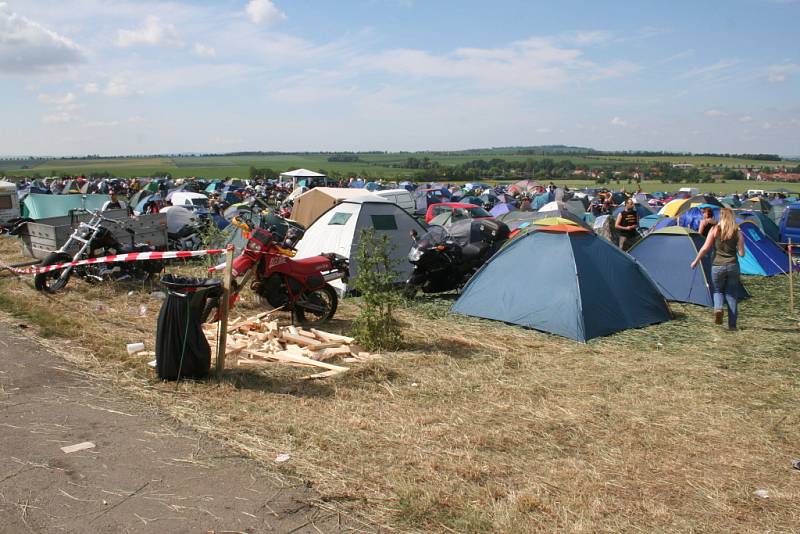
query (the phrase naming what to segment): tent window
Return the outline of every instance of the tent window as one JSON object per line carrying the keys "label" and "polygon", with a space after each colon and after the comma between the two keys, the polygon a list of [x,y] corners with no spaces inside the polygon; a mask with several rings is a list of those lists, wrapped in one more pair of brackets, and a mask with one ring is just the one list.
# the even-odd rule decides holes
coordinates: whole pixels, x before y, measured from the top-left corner
{"label": "tent window", "polygon": [[352,215],[352,213],[338,212],[333,215],[328,224],[331,225],[345,225]]}
{"label": "tent window", "polygon": [[0,196],[0,209],[11,209],[12,207],[12,201],[11,196],[7,195],[4,195]]}
{"label": "tent window", "polygon": [[786,226],[791,228],[800,227],[800,209],[793,208],[789,210],[789,213],[786,220]]}
{"label": "tent window", "polygon": [[397,230],[398,228],[395,217],[394,215],[371,215],[372,224],[375,230]]}

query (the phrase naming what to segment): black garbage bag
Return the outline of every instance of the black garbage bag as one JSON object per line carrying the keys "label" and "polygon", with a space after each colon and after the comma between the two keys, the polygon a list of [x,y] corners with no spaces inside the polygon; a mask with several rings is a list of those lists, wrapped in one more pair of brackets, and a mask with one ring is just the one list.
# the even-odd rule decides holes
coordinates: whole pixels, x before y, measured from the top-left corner
{"label": "black garbage bag", "polygon": [[210,359],[211,349],[204,335],[201,325],[201,317],[207,299],[211,297],[219,297],[223,294],[222,280],[181,277],[167,274],[160,279],[168,291],[168,295],[161,307],[157,325],[156,348],[156,369],[158,377],[165,380],[178,380],[182,378],[202,379],[208,376],[210,368]]}

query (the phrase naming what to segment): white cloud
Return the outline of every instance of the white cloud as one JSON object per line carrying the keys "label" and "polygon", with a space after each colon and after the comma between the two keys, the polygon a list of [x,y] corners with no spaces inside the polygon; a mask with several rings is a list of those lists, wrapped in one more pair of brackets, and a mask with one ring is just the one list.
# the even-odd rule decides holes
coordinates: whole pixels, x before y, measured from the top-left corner
{"label": "white cloud", "polygon": [[676,53],[661,60],[657,63],[663,64],[691,57],[695,54],[695,49],[688,49],[683,51]]}
{"label": "white cloud", "polygon": [[193,47],[194,53],[198,56],[208,58],[216,56],[216,51],[213,47],[200,43],[195,43]]}
{"label": "white cloud", "polygon": [[736,65],[739,64],[739,60],[731,59],[723,59],[713,64],[701,67],[696,67],[685,72],[677,78],[681,79],[698,78],[709,79],[723,71],[727,70]]}
{"label": "white cloud", "polygon": [[722,117],[727,115],[726,113],[720,110],[716,109],[709,109],[704,112],[705,117]]}
{"label": "white cloud", "polygon": [[284,12],[277,8],[271,0],[250,0],[245,9],[247,15],[252,22],[256,24],[264,23],[269,25],[278,22],[287,18]]}
{"label": "white cloud", "polygon": [[113,120],[111,121],[87,121],[84,125],[88,127],[98,128],[105,127],[114,127],[120,125],[119,121]]}
{"label": "white cloud", "polygon": [[71,40],[45,27],[38,23],[10,11],[6,2],[0,2],[0,72],[19,73],[30,73],[50,70],[84,62],[86,58],[83,50]]}
{"label": "white cloud", "polygon": [[768,130],[772,129],[773,125],[769,122],[764,122],[762,125],[762,129],[764,130]]}
{"label": "white cloud", "polygon": [[584,46],[588,45],[606,43],[613,39],[613,35],[611,32],[602,30],[594,30],[590,31],[579,31],[572,33],[566,34],[562,37],[565,42],[579,46]]}
{"label": "white cloud", "polygon": [[65,106],[74,103],[76,98],[74,93],[69,92],[63,95],[58,95],[40,94],[37,99],[42,103],[49,105],[60,106]]}
{"label": "white cloud", "polygon": [[97,83],[91,82],[92,83],[87,83],[82,86],[83,91],[88,94],[94,94],[99,92],[99,87]]}
{"label": "white cloud", "polygon": [[131,30],[122,29],[117,32],[117,45],[121,47],[128,47],[136,45],[163,46],[182,46],[182,43],[173,24],[163,23],[157,16],[148,16],[145,21],[143,26],[139,28]]}
{"label": "white cloud", "polygon": [[618,61],[602,65],[583,59],[583,50],[559,45],[559,38],[532,37],[525,40],[514,42],[503,48],[459,48],[449,53],[440,55],[417,49],[394,49],[354,61],[356,66],[363,66],[392,73],[424,78],[461,79],[473,80],[488,87],[527,90],[555,89],[574,79],[580,78],[594,80],[621,77],[638,69],[638,65],[625,61]]}
{"label": "white cloud", "polygon": [[628,126],[628,122],[622,118],[617,116],[614,116],[610,121],[610,125],[618,127],[624,128]]}
{"label": "white cloud", "polygon": [[767,68],[766,77],[767,81],[771,83],[782,83],[787,81],[793,73],[800,71],[800,65],[792,63],[784,63],[780,64],[771,65]]}
{"label": "white cloud", "polygon": [[135,92],[124,79],[118,78],[113,78],[108,81],[103,92],[106,96],[121,97],[129,96]]}
{"label": "white cloud", "polygon": [[749,116],[750,115],[746,115],[738,118],[738,122],[745,124],[753,121],[753,117]]}
{"label": "white cloud", "polygon": [[77,118],[75,116],[65,111],[62,111],[51,114],[45,115],[42,118],[42,122],[45,124],[61,124],[71,122]]}

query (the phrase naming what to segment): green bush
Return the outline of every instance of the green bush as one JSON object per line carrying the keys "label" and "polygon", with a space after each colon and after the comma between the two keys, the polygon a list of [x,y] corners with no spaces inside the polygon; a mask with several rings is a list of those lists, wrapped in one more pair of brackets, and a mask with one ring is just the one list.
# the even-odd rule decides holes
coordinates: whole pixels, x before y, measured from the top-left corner
{"label": "green bush", "polygon": [[358,274],[353,283],[353,287],[361,296],[361,307],[355,320],[352,333],[359,344],[372,351],[395,350],[401,346],[402,340],[400,327],[394,315],[394,311],[402,302],[402,296],[394,284],[397,277],[391,257],[392,245],[386,235],[377,236],[373,228],[361,232],[356,260],[359,267]]}

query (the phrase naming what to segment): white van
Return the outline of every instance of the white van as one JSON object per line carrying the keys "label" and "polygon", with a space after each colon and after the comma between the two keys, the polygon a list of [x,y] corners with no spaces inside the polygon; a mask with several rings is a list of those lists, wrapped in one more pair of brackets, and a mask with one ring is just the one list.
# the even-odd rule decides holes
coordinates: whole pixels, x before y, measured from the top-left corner
{"label": "white van", "polygon": [[761,189],[749,189],[751,190],[747,190],[747,195],[748,197],[759,196],[763,196],[765,193],[765,191]]}
{"label": "white van", "polygon": [[413,214],[416,208],[415,200],[411,192],[405,189],[391,189],[389,190],[384,190],[374,191],[374,194],[395,203],[408,213]]}
{"label": "white van", "polygon": [[9,220],[20,217],[19,201],[17,191],[16,185],[10,182],[0,180],[0,224],[6,224]]}
{"label": "white van", "polygon": [[695,188],[687,187],[683,187],[679,189],[679,192],[687,193],[692,196],[700,194],[699,193],[699,189]]}
{"label": "white van", "polygon": [[172,194],[170,198],[172,205],[177,206],[183,206],[189,209],[208,208],[209,204],[207,196],[203,194],[194,192],[179,191]]}

